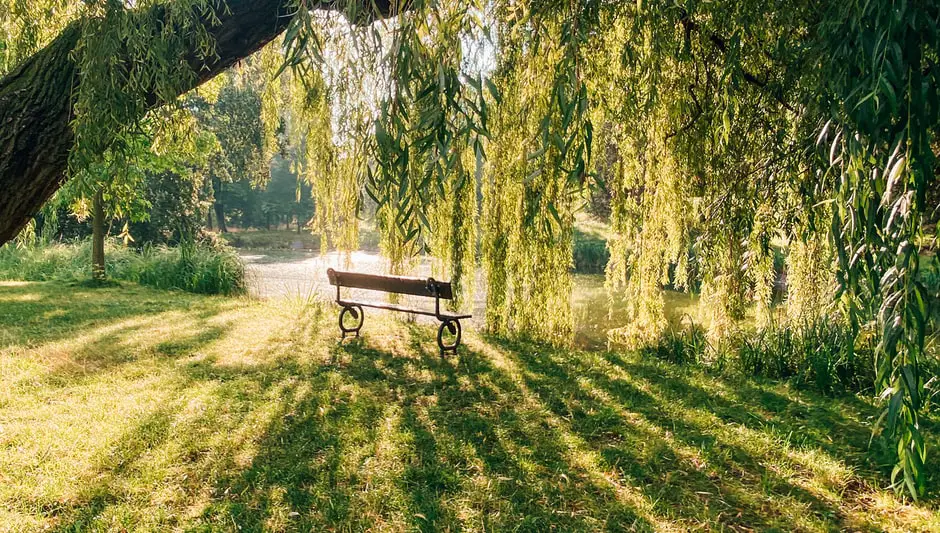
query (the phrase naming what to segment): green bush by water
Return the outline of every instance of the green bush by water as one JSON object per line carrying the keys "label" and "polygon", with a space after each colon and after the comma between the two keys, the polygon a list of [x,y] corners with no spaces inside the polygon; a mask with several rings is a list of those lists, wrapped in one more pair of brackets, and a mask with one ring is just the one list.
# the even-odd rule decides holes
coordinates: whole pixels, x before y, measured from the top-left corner
{"label": "green bush by water", "polygon": [[232,247],[256,250],[298,250],[319,251],[321,245],[320,236],[306,231],[299,233],[293,230],[244,230],[219,234],[219,238],[223,240]]}
{"label": "green bush by water", "polygon": [[246,293],[245,266],[232,249],[195,244],[184,244],[177,248],[168,248],[163,246],[146,248],[139,254],[138,270],[132,271],[128,279],[150,286],[163,289],[178,289],[196,293],[234,295]]}
{"label": "green bush by water", "polygon": [[874,384],[874,345],[870,337],[862,336],[857,341],[848,325],[841,324],[837,321],[820,321],[798,327],[787,326],[739,335],[737,339],[733,339],[728,355],[742,372],[748,375],[780,379],[791,379],[799,385],[812,387],[826,394],[838,392],[871,392]]}
{"label": "green bush by water", "polygon": [[[129,281],[163,289],[175,289],[204,294],[240,295],[246,292],[245,266],[235,252],[228,247],[204,242],[185,243],[177,247],[157,246],[146,246],[140,251],[122,246],[115,241],[108,241],[106,245],[106,264],[108,277],[115,280]],[[76,281],[91,279],[91,242],[86,240],[74,243],[59,243],[21,247],[9,244],[0,248],[0,280],[41,281],[55,280]]]}
{"label": "green bush by water", "polygon": [[871,391],[874,383],[874,344],[865,335],[856,340],[849,327],[836,320],[822,321],[799,326],[793,324],[757,331],[740,331],[717,343],[709,342],[704,329],[696,325],[670,329],[662,335],[657,343],[644,349],[644,353],[678,364],[703,364],[725,371],[739,372],[744,375],[792,381],[799,386],[812,388],[826,394]]}
{"label": "green bush by water", "polygon": [[593,274],[604,273],[609,259],[609,252],[606,241],[604,238],[575,229],[574,233],[573,248],[574,272],[582,274]]}

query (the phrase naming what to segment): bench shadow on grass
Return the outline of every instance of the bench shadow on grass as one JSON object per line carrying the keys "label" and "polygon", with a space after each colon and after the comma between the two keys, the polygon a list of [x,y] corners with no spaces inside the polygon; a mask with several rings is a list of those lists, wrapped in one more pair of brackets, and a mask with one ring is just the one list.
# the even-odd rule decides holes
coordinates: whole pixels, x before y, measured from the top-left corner
{"label": "bench shadow on grass", "polygon": [[[286,393],[279,409],[290,416],[277,416],[267,428],[250,465],[218,480],[214,493],[235,495],[216,499],[198,520],[204,528],[236,523],[244,530],[262,530],[284,522],[297,530],[361,530],[384,525],[434,531],[443,528],[459,529],[471,526],[458,512],[476,512],[475,528],[541,530],[553,527],[569,530],[596,530],[606,520],[610,529],[651,529],[651,525],[635,510],[618,502],[612,488],[581,478],[565,456],[566,446],[541,419],[541,413],[507,404],[507,397],[520,394],[513,383],[486,359],[475,352],[444,360],[427,347],[428,334],[415,335],[412,327],[408,357],[372,348],[367,341],[335,346],[332,361],[320,367],[294,367],[296,381],[310,386],[311,394]],[[391,438],[405,447],[403,464],[391,464],[387,476],[370,470],[370,462],[382,460],[377,451]],[[584,509],[585,493],[601,504],[596,509]],[[390,411],[396,420],[391,428],[385,423]]]}
{"label": "bench shadow on grass", "polygon": [[[878,529],[863,518],[845,516],[828,490],[838,494],[852,487],[806,486],[779,472],[773,461],[783,461],[812,478],[811,465],[780,450],[751,448],[730,435],[743,431],[746,438],[771,438],[801,430],[806,434],[798,450],[816,450],[868,473],[872,467],[865,450],[869,428],[857,417],[869,414],[863,403],[853,415],[830,407],[826,398],[803,394],[798,402],[757,386],[734,382],[723,396],[711,394],[679,371],[654,363],[632,362],[608,353],[604,365],[579,359],[579,354],[526,343],[486,339],[448,360],[438,357],[429,329],[411,325],[407,329],[405,349],[375,349],[368,339],[334,347],[331,362],[320,367],[294,368],[299,379],[324,394],[287,395],[283,416],[267,429],[252,463],[220,481],[218,487],[245,496],[213,503],[200,518],[205,525],[236,522],[246,530],[264,529],[276,515],[298,529],[368,529],[404,512],[405,527],[429,530],[475,526],[489,530],[650,530],[663,523],[682,527]],[[406,436],[401,469],[382,482],[363,472],[391,432]],[[695,413],[685,416],[674,407],[678,404],[694,407]],[[632,378],[617,378],[606,365],[612,365]],[[389,412],[395,413],[393,428],[383,425]]]}

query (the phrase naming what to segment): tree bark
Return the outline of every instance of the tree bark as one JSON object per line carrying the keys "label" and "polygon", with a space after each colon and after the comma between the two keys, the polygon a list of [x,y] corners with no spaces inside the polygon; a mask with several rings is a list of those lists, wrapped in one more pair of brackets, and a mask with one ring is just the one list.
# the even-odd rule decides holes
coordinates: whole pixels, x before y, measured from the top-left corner
{"label": "tree bark", "polygon": [[95,193],[93,198],[92,243],[92,278],[96,281],[104,281],[106,277],[106,270],[104,246],[105,234],[105,219],[102,193],[100,189]]}
{"label": "tree bark", "polygon": [[[68,155],[74,142],[71,126],[73,103],[72,96],[79,82],[77,66],[72,54],[81,37],[81,20],[69,26],[47,46],[25,61],[0,81],[0,245],[12,239],[66,179]],[[209,59],[200,58],[195,49],[186,59],[196,76],[191,86],[179,88],[181,94],[209,80],[259,49],[285,30],[292,16],[288,0],[217,0],[216,13],[203,15],[203,24],[215,41],[215,54]],[[392,15],[394,11],[390,0],[361,0],[360,14],[354,22],[365,23]],[[336,0],[323,0],[312,3],[315,9],[339,10]],[[151,109],[165,104],[155,95],[147,95]],[[161,17],[164,7],[151,7],[154,17]]]}

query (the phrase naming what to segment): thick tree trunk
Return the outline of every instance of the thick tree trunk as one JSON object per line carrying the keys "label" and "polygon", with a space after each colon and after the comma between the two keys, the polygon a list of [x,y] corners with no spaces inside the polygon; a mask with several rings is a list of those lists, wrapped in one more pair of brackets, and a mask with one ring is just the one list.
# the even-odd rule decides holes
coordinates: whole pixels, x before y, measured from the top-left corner
{"label": "thick tree trunk", "polygon": [[[46,47],[25,61],[0,81],[0,245],[11,240],[65,180],[68,155],[75,140],[69,124],[72,118],[73,94],[79,81],[76,65],[72,54],[80,38],[81,22],[70,25]],[[181,93],[193,88],[214,77],[272,40],[285,29],[292,16],[287,0],[219,0],[214,14],[204,14],[205,27],[216,40],[215,55],[205,61],[195,50],[186,60],[197,75],[191,87],[180,87]],[[392,11],[389,0],[362,0],[362,13],[356,22],[367,22],[377,17],[389,16]],[[318,9],[341,9],[334,0],[309,3]],[[151,94],[151,107],[157,107],[165,103]],[[158,6],[151,8],[158,18],[164,8]]]}
{"label": "thick tree trunk", "polygon": [[75,81],[75,66],[70,56],[79,38],[78,26],[69,27],[47,47],[0,81],[0,244],[12,239],[29,219],[62,184],[69,150],[74,138],[70,127],[71,91]]}
{"label": "thick tree trunk", "polygon": [[106,277],[106,271],[104,245],[105,237],[105,219],[102,193],[99,189],[95,194],[93,198],[92,243],[92,278],[97,281],[103,281]]}

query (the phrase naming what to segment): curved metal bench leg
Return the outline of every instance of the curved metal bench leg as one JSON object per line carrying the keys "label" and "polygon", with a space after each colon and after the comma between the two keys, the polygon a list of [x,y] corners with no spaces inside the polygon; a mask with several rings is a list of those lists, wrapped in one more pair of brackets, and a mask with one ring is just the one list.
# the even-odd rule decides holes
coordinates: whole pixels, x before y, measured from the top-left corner
{"label": "curved metal bench leg", "polygon": [[[445,353],[457,354],[457,348],[460,346],[462,330],[459,320],[455,319],[446,319],[441,322],[437,336],[437,341],[440,351],[441,357],[444,357]],[[453,342],[446,344],[443,337],[445,329],[451,334],[455,336]]]}
{"label": "curved metal bench leg", "polygon": [[[352,305],[350,306],[344,306],[339,316],[339,326],[341,330],[343,339],[345,339],[348,334],[352,333],[355,337],[359,337],[359,332],[363,325],[364,319],[364,312],[362,306],[356,305]],[[357,319],[357,323],[351,327],[347,327],[344,320],[347,313],[351,315],[353,319]]]}

